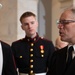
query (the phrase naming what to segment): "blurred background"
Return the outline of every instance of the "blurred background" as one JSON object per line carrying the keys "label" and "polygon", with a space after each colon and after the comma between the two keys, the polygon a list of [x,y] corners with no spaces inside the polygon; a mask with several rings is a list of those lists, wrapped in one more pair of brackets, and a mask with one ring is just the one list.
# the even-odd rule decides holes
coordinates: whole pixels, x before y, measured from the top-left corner
{"label": "blurred background", "polygon": [[0,39],[6,42],[11,45],[12,42],[21,38],[24,38],[25,36],[24,32],[21,28],[21,25],[19,19],[22,14],[27,11],[31,11],[35,13],[37,15],[37,19],[39,23],[39,27],[37,31],[38,31],[39,35],[42,37],[44,37],[48,39],[53,41],[53,42],[55,45],[55,41],[59,34],[58,32],[57,23],[58,18],[59,20],[60,15],[63,11],[66,8],[74,6],[73,7],[75,6],[75,0],[0,0]]}

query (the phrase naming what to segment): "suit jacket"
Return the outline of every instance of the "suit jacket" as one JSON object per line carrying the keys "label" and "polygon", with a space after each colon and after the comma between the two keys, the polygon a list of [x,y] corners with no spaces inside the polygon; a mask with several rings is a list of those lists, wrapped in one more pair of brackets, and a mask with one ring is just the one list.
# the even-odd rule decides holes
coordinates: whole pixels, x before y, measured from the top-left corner
{"label": "suit jacket", "polygon": [[68,67],[68,69],[66,65],[67,61],[67,47],[69,46],[66,46],[66,47],[56,51],[54,53],[51,60],[49,71],[47,75],[75,75],[75,59],[74,57],[71,63]]}
{"label": "suit jacket", "polygon": [[[3,62],[2,67],[2,74],[0,75],[17,75],[17,73],[15,63],[14,63],[12,54],[11,49],[9,45],[1,41],[0,40],[1,46],[0,51],[2,47],[2,55],[3,59],[2,57]],[[1,63],[1,59],[0,61]],[[1,67],[0,66],[0,68],[1,68]]]}

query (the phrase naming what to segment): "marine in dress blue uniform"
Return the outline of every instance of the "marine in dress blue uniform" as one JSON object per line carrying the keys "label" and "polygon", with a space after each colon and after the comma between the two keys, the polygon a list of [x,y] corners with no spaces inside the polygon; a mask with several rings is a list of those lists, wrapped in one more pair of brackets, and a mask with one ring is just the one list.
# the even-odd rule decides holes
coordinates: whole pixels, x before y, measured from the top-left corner
{"label": "marine in dress blue uniform", "polygon": [[22,28],[26,33],[26,34],[25,38],[18,40],[14,42],[13,41],[11,48],[12,46],[12,51],[13,51],[17,67],[19,70],[19,75],[46,75],[46,73],[48,69],[52,53],[53,53],[55,49],[52,42],[43,38],[39,37],[38,33],[36,32],[38,25],[37,20],[36,22],[35,14],[34,14],[31,12],[26,12],[21,16],[20,20],[22,24],[21,28],[22,26]]}
{"label": "marine in dress blue uniform", "polygon": [[45,39],[40,37],[38,35],[34,38],[33,39],[26,36],[25,38],[12,43],[12,48],[15,58],[18,69],[19,67],[19,72],[22,73],[28,74],[28,73],[32,75],[32,74],[37,73],[35,74],[42,73],[46,73],[47,71],[47,69],[49,66],[51,56],[54,50],[54,47],[51,41]]}

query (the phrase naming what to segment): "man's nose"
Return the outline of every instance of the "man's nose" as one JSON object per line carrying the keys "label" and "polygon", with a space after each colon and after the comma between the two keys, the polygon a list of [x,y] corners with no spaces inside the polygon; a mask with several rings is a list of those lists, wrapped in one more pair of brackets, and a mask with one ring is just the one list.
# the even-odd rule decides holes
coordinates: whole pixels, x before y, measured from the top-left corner
{"label": "man's nose", "polygon": [[30,29],[32,25],[30,24],[28,26]]}
{"label": "man's nose", "polygon": [[59,29],[63,28],[63,24],[59,23],[58,25],[58,29]]}

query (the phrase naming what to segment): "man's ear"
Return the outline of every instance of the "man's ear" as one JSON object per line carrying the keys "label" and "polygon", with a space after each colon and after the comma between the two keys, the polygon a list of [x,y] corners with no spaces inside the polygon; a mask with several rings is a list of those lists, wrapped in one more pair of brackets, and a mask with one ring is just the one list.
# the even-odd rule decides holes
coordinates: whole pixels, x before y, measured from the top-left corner
{"label": "man's ear", "polygon": [[37,28],[38,26],[38,21],[36,22],[37,24]]}

